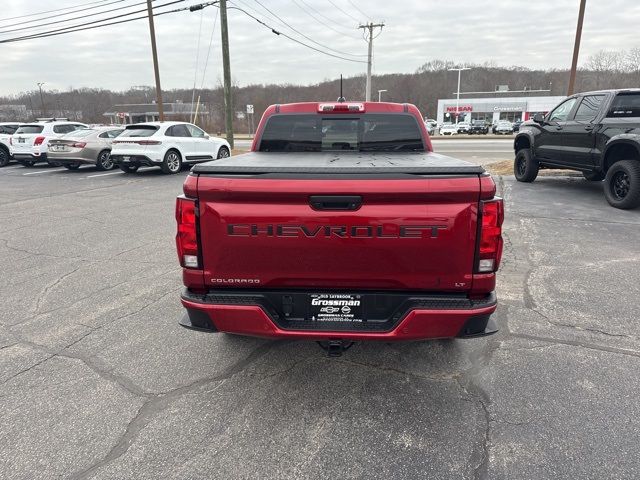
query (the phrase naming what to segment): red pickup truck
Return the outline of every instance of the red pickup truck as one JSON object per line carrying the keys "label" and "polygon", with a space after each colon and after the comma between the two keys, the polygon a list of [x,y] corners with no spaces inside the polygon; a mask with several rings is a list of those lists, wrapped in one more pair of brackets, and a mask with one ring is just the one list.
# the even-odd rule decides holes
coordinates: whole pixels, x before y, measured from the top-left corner
{"label": "red pickup truck", "polygon": [[503,201],[495,195],[497,186],[481,166],[434,153],[420,112],[413,104],[328,102],[273,105],[263,114],[250,153],[196,165],[184,183],[184,194],[177,198],[177,249],[186,288],[181,296],[186,312],[180,324],[196,330],[276,338],[312,339],[340,347],[341,342],[376,340],[382,341],[484,336],[498,331],[490,316],[496,309],[495,283],[502,252]]}

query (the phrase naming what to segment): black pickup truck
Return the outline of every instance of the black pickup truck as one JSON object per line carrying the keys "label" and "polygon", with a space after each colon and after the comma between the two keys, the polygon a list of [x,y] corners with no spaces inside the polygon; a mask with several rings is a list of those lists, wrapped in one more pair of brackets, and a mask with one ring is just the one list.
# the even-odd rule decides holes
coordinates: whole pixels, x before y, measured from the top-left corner
{"label": "black pickup truck", "polygon": [[519,182],[533,182],[541,168],[556,168],[581,171],[588,181],[604,181],[604,193],[608,202],[616,208],[629,209],[640,206],[640,89],[625,89],[581,93],[568,97],[545,116],[536,113],[532,121],[523,123],[514,141],[515,156],[514,175]]}

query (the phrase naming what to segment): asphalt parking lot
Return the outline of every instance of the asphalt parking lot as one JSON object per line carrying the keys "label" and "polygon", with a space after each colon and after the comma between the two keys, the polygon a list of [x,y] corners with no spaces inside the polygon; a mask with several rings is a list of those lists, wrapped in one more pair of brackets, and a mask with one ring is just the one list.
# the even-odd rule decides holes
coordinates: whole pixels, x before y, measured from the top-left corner
{"label": "asphalt parking lot", "polygon": [[[181,278],[174,247],[174,201],[185,175],[165,176],[157,169],[145,169],[134,175],[81,169],[75,172],[48,167],[28,169],[13,165],[0,170],[0,257],[2,264],[0,328],[0,479],[71,478],[120,479],[370,478],[499,479],[640,479],[640,323],[637,318],[640,294],[640,210],[622,211],[608,207],[599,185],[574,176],[541,177],[531,185],[518,184],[511,176],[496,178],[506,202],[505,252],[498,285],[498,335],[482,339],[391,344],[358,343],[340,358],[327,358],[315,343],[283,342],[190,332],[179,327]],[[512,157],[507,142],[492,145],[436,143],[436,150],[487,164]]]}

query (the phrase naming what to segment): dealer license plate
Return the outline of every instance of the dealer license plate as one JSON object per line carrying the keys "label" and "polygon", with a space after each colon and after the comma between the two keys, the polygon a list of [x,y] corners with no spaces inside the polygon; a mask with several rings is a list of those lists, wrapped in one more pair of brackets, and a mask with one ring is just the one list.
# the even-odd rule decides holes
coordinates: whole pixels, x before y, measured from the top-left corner
{"label": "dealer license plate", "polygon": [[363,321],[362,314],[363,310],[362,299],[361,295],[341,294],[334,294],[329,293],[325,294],[309,294],[311,320],[321,322],[353,322],[358,323]]}

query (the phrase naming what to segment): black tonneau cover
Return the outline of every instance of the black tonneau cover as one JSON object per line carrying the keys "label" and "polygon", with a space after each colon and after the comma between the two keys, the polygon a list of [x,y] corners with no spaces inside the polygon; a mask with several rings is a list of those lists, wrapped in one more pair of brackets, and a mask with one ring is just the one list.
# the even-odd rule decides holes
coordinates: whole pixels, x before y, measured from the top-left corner
{"label": "black tonneau cover", "polygon": [[481,174],[485,172],[483,167],[469,162],[431,152],[266,152],[250,152],[241,155],[198,164],[193,167],[192,173],[199,174],[251,175],[264,174],[353,174],[358,175],[381,174],[448,175]]}

